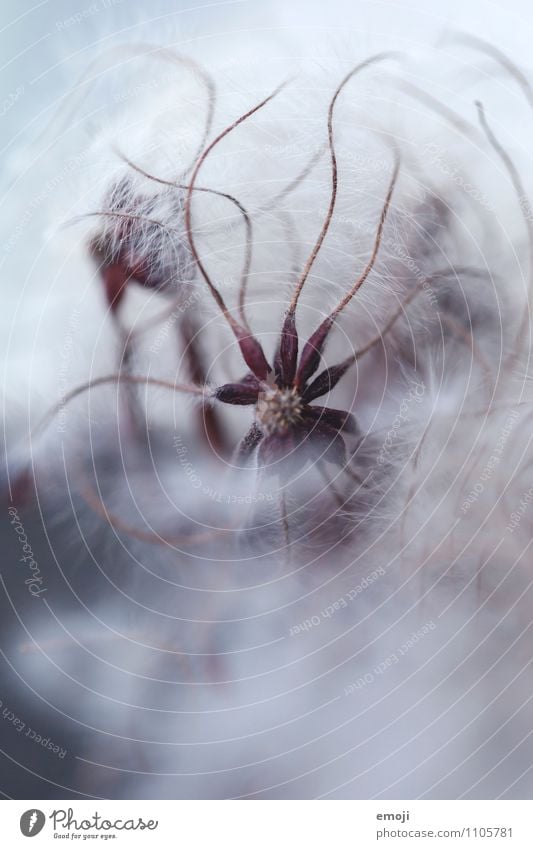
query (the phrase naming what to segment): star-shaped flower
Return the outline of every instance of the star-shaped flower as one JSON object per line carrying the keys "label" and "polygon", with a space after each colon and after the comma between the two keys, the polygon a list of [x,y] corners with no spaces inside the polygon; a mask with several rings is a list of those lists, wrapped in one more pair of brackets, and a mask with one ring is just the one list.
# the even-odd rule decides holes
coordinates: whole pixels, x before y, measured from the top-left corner
{"label": "star-shaped flower", "polygon": [[255,368],[239,382],[226,384],[216,389],[214,395],[221,402],[234,405],[255,405],[255,421],[241,443],[238,454],[244,459],[258,446],[258,463],[259,467],[277,466],[278,471],[286,467],[276,465],[282,462],[308,459],[312,461],[322,458],[339,466],[346,464],[346,448],[343,433],[357,435],[359,431],[354,417],[350,412],[311,404],[314,400],[324,395],[335,386],[350,365],[348,361],[333,368],[322,371],[315,379],[311,380],[318,367],[326,332],[323,326],[306,342],[298,363],[298,339],[293,314],[289,314],[284,325],[273,370],[262,357],[256,340],[252,337],[241,339],[241,346],[247,351],[250,346],[249,361],[254,363]]}

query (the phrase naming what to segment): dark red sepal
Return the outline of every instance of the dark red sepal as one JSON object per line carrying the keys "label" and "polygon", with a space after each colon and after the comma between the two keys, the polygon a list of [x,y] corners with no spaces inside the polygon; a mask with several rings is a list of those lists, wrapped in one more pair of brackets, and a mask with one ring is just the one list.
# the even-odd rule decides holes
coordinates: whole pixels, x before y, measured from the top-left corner
{"label": "dark red sepal", "polygon": [[296,372],[299,342],[296,327],[294,312],[288,312],[285,318],[280,338],[279,346],[274,363],[277,382],[280,387],[285,387],[292,386]]}
{"label": "dark red sepal", "polygon": [[261,345],[255,337],[251,335],[249,331],[237,325],[233,328],[244,359],[246,363],[256,377],[260,380],[265,380],[270,372],[271,368],[266,358]]}
{"label": "dark red sepal", "polygon": [[310,418],[317,422],[322,422],[334,428],[339,431],[344,430],[349,433],[356,435],[360,433],[355,417],[350,412],[319,406],[312,406],[305,409],[303,414],[304,418]]}
{"label": "dark red sepal", "polygon": [[346,466],[346,447],[343,439],[337,429],[322,421],[317,423],[313,430],[309,432],[309,437],[308,441],[310,450],[310,455],[309,459],[317,460],[321,459],[326,460],[340,467]]}
{"label": "dark red sepal", "polygon": [[117,310],[125,293],[126,286],[130,277],[129,273],[120,262],[117,262],[102,268],[101,274],[105,290],[107,302],[113,312]]}
{"label": "dark red sepal", "polygon": [[257,385],[253,385],[249,383],[228,383],[217,388],[214,392],[214,397],[223,403],[235,405],[251,405],[257,403],[259,389]]}
{"label": "dark red sepal", "polygon": [[302,400],[307,403],[326,394],[334,388],[355,360],[351,356],[341,363],[326,369],[320,373],[310,385],[306,388],[302,394]]}
{"label": "dark red sepal", "polygon": [[249,372],[239,379],[238,383],[243,384],[248,386],[252,386],[258,389],[260,384],[258,380],[253,373]]}
{"label": "dark red sepal", "polygon": [[323,321],[315,332],[311,336],[305,344],[302,353],[296,377],[296,384],[301,387],[305,386],[308,380],[314,373],[319,365],[322,351],[330,329],[334,320],[330,316]]}
{"label": "dark red sepal", "polygon": [[291,430],[287,430],[285,433],[266,436],[261,443],[259,447],[258,458],[258,463],[261,467],[274,465],[287,460],[296,446],[295,433]]}

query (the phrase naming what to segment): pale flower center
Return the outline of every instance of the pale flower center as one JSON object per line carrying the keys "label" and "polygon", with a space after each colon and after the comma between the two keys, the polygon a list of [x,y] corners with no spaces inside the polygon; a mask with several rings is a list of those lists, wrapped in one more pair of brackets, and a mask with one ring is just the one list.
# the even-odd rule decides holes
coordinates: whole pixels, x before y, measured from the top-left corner
{"label": "pale flower center", "polygon": [[300,420],[303,406],[301,398],[295,388],[282,389],[274,388],[260,393],[256,409],[257,418],[264,432],[268,435],[285,432],[289,428]]}

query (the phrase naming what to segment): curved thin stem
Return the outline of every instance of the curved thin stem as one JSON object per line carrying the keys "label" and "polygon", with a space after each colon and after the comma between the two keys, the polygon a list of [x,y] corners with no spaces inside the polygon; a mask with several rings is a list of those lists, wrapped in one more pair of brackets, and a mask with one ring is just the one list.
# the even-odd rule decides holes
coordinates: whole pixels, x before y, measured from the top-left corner
{"label": "curved thin stem", "polygon": [[330,226],[335,208],[338,190],[338,169],[333,130],[333,117],[335,105],[340,94],[348,82],[360,71],[371,65],[397,55],[391,52],[378,54],[364,61],[351,70],[344,78],[338,86],[329,105],[327,126],[328,130],[328,144],[331,162],[331,191],[330,200],[324,221],[316,242],[310,254],[297,284],[292,298],[288,308],[288,315],[294,314],[301,293],[314,263],[319,253]]}
{"label": "curved thin stem", "polygon": [[477,36],[467,33],[452,32],[444,35],[441,41],[445,43],[455,43],[464,45],[485,54],[495,61],[511,75],[519,85],[531,108],[533,111],[533,90],[531,85],[525,74],[519,68],[507,55],[492,44]]}
{"label": "curved thin stem", "polygon": [[279,495],[279,502],[283,535],[284,543],[284,548],[286,552],[286,559],[287,565],[290,565],[292,549],[291,548],[292,543],[291,542],[290,528],[288,514],[286,494],[284,490],[280,490]]}
{"label": "curved thin stem", "polygon": [[192,172],[185,203],[185,226],[192,254],[199,269],[221,313],[238,339],[242,336],[242,329],[229,310],[220,292],[213,282],[204,265],[200,256],[194,240],[192,224],[191,202],[197,176],[202,166],[211,152],[228,134],[267,104],[279,93],[286,84],[284,83],[278,87],[267,97],[254,107],[242,115],[220,133],[216,137],[205,149],[197,161]]}
{"label": "curved thin stem", "polygon": [[192,385],[174,383],[165,380],[143,376],[113,374],[93,379],[82,384],[69,392],[46,413],[41,420],[31,432],[31,438],[37,436],[65,406],[79,396],[90,390],[99,386],[113,384],[118,385],[122,383],[135,384],[146,384],[203,398],[206,400],[210,399],[210,392],[205,388]]}
{"label": "curved thin stem", "polygon": [[[373,268],[380,248],[383,230],[399,171],[399,159],[396,154],[395,165],[385,200],[383,205],[371,255],[362,273],[332,311],[323,320],[317,329],[309,338],[305,344],[294,379],[294,384],[297,388],[301,388],[315,372],[318,367],[322,350],[338,316],[351,300],[355,294],[365,281]],[[322,384],[322,378],[330,370],[326,370],[306,389],[304,393],[315,392]],[[294,314],[289,310],[286,315],[284,330],[290,320],[294,325]],[[338,381],[345,370],[343,364],[335,367]],[[348,358],[345,363],[351,363],[352,359]],[[288,378],[291,382],[293,378],[290,373]]]}
{"label": "curved thin stem", "polygon": [[439,115],[463,135],[468,138],[479,136],[478,128],[473,124],[463,118],[451,108],[443,103],[437,98],[416,85],[405,80],[398,81],[393,79],[391,83],[410,97],[418,101],[435,113]]}
{"label": "curved thin stem", "polygon": [[[236,206],[243,218],[246,230],[246,251],[240,280],[239,297],[239,312],[243,325],[249,330],[249,325],[245,314],[246,298],[246,290],[252,261],[253,239],[253,230],[252,223],[249,213],[240,201],[229,193],[205,187],[195,186],[193,191],[203,193],[208,193],[228,200]],[[131,160],[116,147],[115,152],[133,170],[154,182],[173,188],[188,191],[189,185],[159,177],[148,172]]]}
{"label": "curved thin stem", "polygon": [[366,280],[373,268],[380,248],[385,222],[388,214],[393,193],[398,178],[400,166],[400,161],[398,155],[396,154],[393,172],[383,207],[382,208],[371,255],[363,271],[354,283],[350,289],[340,301],[330,315],[330,320],[334,321],[342,311],[349,303],[353,297]]}
{"label": "curved thin stem", "polygon": [[364,346],[352,354],[339,364],[331,368],[326,368],[305,391],[312,393],[314,384],[320,384],[320,395],[311,394],[310,399],[324,395],[334,387],[349,368],[359,360],[374,347],[381,342],[397,321],[404,313],[407,307],[432,280],[451,275],[455,276],[468,268],[456,268],[452,271],[446,270],[436,272],[420,281],[413,289],[401,302],[379,333]]}

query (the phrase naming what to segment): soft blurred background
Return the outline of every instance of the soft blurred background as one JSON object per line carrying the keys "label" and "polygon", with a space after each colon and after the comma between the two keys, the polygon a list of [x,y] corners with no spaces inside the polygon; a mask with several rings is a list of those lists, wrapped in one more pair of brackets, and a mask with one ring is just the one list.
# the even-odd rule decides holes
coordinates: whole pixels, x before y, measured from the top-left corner
{"label": "soft blurred background", "polygon": [[[357,653],[349,632],[356,625],[339,616],[330,630],[288,639],[288,629],[347,592],[376,567],[370,558],[351,579],[308,606],[299,583],[281,582],[290,612],[279,601],[275,563],[260,596],[260,571],[233,573],[211,600],[212,572],[199,568],[189,588],[186,568],[175,584],[162,552],[132,546],[125,557],[122,538],[100,532],[97,516],[82,515],[65,481],[62,450],[52,444],[43,499],[30,499],[17,473],[24,467],[27,429],[70,387],[105,369],[117,343],[102,315],[102,300],[82,245],[60,222],[86,208],[103,170],[87,141],[104,134],[126,92],[139,85],[139,71],[124,69],[118,89],[106,68],[94,86],[77,86],[97,58],[123,44],[162,44],[185,53],[220,72],[220,85],[240,86],[243,105],[258,76],[275,81],[300,65],[331,70],[353,53],[357,60],[378,50],[402,50],[414,56],[417,68],[427,68],[429,89],[447,101],[446,88],[432,89],[431,77],[449,65],[458,111],[470,109],[472,78],[438,41],[445,30],[468,32],[488,40],[530,71],[533,16],[526,0],[419,2],[262,0],[198,3],[133,0],[47,0],[34,4],[4,0],[0,14],[1,238],[0,342],[3,366],[3,441],[9,461],[2,464],[3,492],[10,490],[47,587],[47,607],[31,596],[19,577],[20,543],[12,527],[8,496],[1,507],[0,670],[0,790],[6,798],[301,796],[499,796],[531,797],[531,716],[523,674],[529,667],[528,621],[515,632],[505,617],[523,588],[512,588],[502,615],[489,618],[477,632],[471,624],[480,598],[464,596],[433,632],[434,609],[416,606],[421,583],[397,596],[384,621],[372,613],[396,594],[396,578],[360,600],[356,620],[369,623],[359,648],[366,660],[342,678],[327,678],[337,661]],[[351,730],[356,696],[338,697],[360,675],[391,658],[415,630],[426,627],[419,654],[411,653],[401,671],[362,687],[356,730]],[[513,114],[506,131],[526,154],[533,136],[530,118],[496,75],[499,130]],[[233,690],[216,664],[226,650],[239,658],[230,673],[242,676]],[[190,621],[193,625],[176,664],[173,618]],[[238,598],[239,581],[254,587],[245,616]],[[103,474],[113,475],[115,461],[95,446]],[[150,100],[159,94],[157,73],[142,93]],[[505,653],[510,644],[518,652],[506,678]],[[322,654],[325,684],[308,658]],[[213,697],[197,681],[214,679],[218,685]],[[201,631],[204,617],[213,626],[207,647]],[[484,711],[502,691],[516,696]],[[481,76],[487,59],[468,57]],[[440,608],[446,610],[452,587],[445,585]],[[216,658],[205,672],[201,648]],[[338,655],[326,654],[335,640],[344,646]],[[447,664],[432,660],[447,646]],[[345,758],[352,743],[359,751],[354,761]],[[516,713],[520,720],[509,730],[506,718]],[[473,729],[465,744],[460,732],[472,723]],[[488,640],[497,621],[499,643]],[[285,705],[285,693],[295,690],[293,701]],[[464,628],[464,639],[454,640],[455,630]],[[488,687],[476,686],[487,672]],[[439,689],[449,673],[450,689]],[[271,653],[253,651],[272,644]]]}

